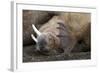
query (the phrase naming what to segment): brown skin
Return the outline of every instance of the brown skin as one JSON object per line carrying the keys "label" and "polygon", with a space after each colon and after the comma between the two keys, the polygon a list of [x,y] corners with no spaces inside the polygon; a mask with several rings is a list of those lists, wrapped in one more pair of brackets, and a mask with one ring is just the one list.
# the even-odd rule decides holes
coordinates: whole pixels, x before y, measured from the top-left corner
{"label": "brown skin", "polygon": [[[89,36],[90,30],[89,32],[90,28],[90,21],[91,23],[90,14],[88,13],[62,13],[57,16],[55,16],[41,27],[39,30],[45,37],[42,37],[42,39],[40,35],[39,37],[40,39],[36,38],[39,40],[44,39],[46,39],[42,41],[37,44],[41,43],[46,42],[46,45],[43,46],[43,48],[40,48],[41,45],[38,45],[38,48],[42,49],[38,51],[41,51],[43,54],[42,50],[44,49],[48,51],[48,52],[44,53],[46,52],[43,53],[50,55],[52,54],[50,53],[49,52],[51,52],[55,54],[60,52],[63,53],[68,53],[66,54],[70,55],[70,53],[73,48],[79,40],[83,40],[86,44],[86,46],[90,46],[90,34]],[[52,52],[54,50],[57,52]],[[87,40],[89,41],[86,41]]]}

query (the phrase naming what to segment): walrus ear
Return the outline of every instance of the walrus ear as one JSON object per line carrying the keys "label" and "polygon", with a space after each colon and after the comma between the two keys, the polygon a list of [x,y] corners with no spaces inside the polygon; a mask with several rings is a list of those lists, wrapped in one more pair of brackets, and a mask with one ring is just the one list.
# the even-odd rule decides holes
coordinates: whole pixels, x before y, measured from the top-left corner
{"label": "walrus ear", "polygon": [[35,31],[38,36],[42,35],[41,34],[41,32],[36,28],[34,24],[32,24],[32,27],[34,31]]}
{"label": "walrus ear", "polygon": [[32,33],[31,35],[32,39],[37,43],[38,42],[34,35]]}

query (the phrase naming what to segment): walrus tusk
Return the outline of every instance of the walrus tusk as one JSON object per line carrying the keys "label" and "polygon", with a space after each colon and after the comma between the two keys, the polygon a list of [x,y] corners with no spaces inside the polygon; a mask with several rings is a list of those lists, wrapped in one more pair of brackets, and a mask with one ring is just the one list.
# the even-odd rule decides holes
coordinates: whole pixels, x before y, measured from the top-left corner
{"label": "walrus tusk", "polygon": [[37,43],[38,42],[36,38],[35,38],[33,34],[31,34],[32,39]]}
{"label": "walrus tusk", "polygon": [[40,33],[37,28],[36,28],[34,24],[32,24],[33,29],[39,37],[41,35],[41,31]]}

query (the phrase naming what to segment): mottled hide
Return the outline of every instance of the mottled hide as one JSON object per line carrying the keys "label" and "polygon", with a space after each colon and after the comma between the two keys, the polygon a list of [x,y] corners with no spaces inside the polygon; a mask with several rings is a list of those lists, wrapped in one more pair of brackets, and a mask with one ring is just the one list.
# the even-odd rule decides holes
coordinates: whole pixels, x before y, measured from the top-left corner
{"label": "mottled hide", "polygon": [[[61,13],[56,16],[54,16],[46,23],[38,30],[42,33],[44,33],[45,41],[48,43],[45,45],[43,49],[45,49],[45,47],[46,45],[46,50],[48,46],[49,49],[48,50],[49,52],[46,52],[48,53],[50,52],[55,53],[67,53],[69,55],[70,53],[77,43],[79,43],[79,41],[84,42],[85,46],[86,47],[88,47],[89,50],[90,46],[90,29],[91,17],[89,13],[72,13],[68,12],[70,13]],[[52,52],[53,50],[57,51],[56,52]],[[87,48],[83,48],[86,49],[87,49]],[[43,40],[42,42],[44,42]],[[41,49],[40,51],[42,51]],[[52,53],[49,54],[50,55]],[[40,37],[41,39],[41,36]]]}

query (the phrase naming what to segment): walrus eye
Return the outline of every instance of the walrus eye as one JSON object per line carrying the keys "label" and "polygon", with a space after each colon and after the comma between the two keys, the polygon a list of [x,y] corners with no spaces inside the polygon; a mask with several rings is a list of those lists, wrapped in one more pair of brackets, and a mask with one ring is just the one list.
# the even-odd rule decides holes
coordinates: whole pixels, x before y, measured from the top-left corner
{"label": "walrus eye", "polygon": [[53,40],[53,37],[49,36],[48,41],[49,39],[48,43],[49,41],[49,44],[51,44]]}

